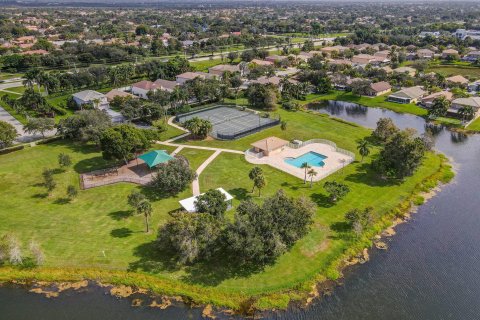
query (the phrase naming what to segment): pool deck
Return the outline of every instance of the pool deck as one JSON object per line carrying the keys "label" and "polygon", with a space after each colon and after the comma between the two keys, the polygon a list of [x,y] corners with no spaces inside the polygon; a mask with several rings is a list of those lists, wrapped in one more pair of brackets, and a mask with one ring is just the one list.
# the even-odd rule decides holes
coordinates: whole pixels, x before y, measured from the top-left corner
{"label": "pool deck", "polygon": [[[294,166],[285,162],[285,158],[296,158],[311,151],[321,154],[327,157],[323,162],[326,164],[322,167],[312,167],[318,174],[311,179],[316,182],[324,178],[347,165],[355,159],[351,157],[336,151],[335,147],[321,143],[312,143],[296,149],[294,149],[287,146],[283,147],[281,151],[279,151],[269,156],[264,156],[259,158],[249,154],[248,151],[245,155],[246,160],[251,163],[261,165],[266,164],[299,178],[303,180],[305,175],[305,170]],[[310,179],[307,175],[307,180],[311,180]]]}

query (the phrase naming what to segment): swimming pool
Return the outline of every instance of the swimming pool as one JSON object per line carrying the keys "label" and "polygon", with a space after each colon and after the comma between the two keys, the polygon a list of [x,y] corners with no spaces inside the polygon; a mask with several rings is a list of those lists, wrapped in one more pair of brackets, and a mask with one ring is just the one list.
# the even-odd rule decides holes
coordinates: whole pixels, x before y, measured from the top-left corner
{"label": "swimming pool", "polygon": [[321,154],[311,151],[309,152],[304,154],[296,158],[287,158],[283,161],[288,164],[295,166],[295,167],[300,168],[304,162],[308,163],[310,166],[315,167],[323,167],[325,164],[323,160],[327,159],[327,157]]}

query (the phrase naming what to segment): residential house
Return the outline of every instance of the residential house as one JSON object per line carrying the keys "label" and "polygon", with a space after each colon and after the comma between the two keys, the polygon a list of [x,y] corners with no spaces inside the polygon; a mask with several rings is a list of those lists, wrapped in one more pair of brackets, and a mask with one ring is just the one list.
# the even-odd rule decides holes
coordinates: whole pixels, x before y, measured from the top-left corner
{"label": "residential house", "polygon": [[423,38],[429,36],[434,38],[438,38],[440,36],[440,32],[436,31],[434,32],[422,31],[419,35],[419,37]]}
{"label": "residential house", "polygon": [[138,96],[136,96],[127,92],[116,89],[113,89],[106,94],[105,95],[106,97],[108,102],[111,102],[114,98],[118,96],[123,98],[127,98],[127,97],[131,98],[138,99]]}
{"label": "residential house", "polygon": [[379,82],[371,83],[370,86],[368,95],[371,96],[377,96],[385,94],[389,92],[391,92],[392,87],[391,86],[388,82],[383,81]]}
{"label": "residential house", "polygon": [[351,60],[353,65],[356,66],[365,66],[375,61],[376,61],[375,57],[371,55],[365,54],[360,54],[358,55],[354,55]]}
{"label": "residential house", "polygon": [[421,99],[421,105],[427,108],[430,108],[432,104],[435,99],[443,96],[444,97],[448,100],[451,101],[453,98],[453,93],[448,91],[439,91],[426,96]]}
{"label": "residential house", "polygon": [[458,115],[459,110],[465,107],[472,107],[476,113],[475,117],[478,116],[480,107],[480,97],[469,97],[467,98],[458,98],[452,101],[452,103],[451,107],[448,111],[449,114],[454,115]]}
{"label": "residential house", "polygon": [[457,54],[459,54],[457,50],[453,49],[446,49],[442,51],[442,58],[445,59],[449,57],[449,56],[453,56],[455,57],[459,55]]}
{"label": "residential house", "polygon": [[470,62],[475,62],[480,59],[480,51],[476,50],[468,52],[463,58],[462,56],[462,60]]}
{"label": "residential house", "polygon": [[157,90],[161,90],[169,92],[173,92],[176,86],[178,86],[178,83],[174,81],[167,80],[161,79],[157,79],[154,83],[155,88],[153,89]]}
{"label": "residential house", "polygon": [[414,77],[417,71],[417,70],[413,68],[409,67],[400,67],[392,70],[394,71],[392,72],[397,73],[406,73],[411,76]]}
{"label": "residential house", "polygon": [[417,86],[413,87],[405,88],[399,91],[393,93],[389,95],[387,100],[393,102],[406,104],[409,103],[417,103],[426,93],[420,86]]}
{"label": "residential house", "polygon": [[342,59],[327,59],[328,63],[332,65],[341,65],[352,66],[352,62],[350,60]]}
{"label": "residential house", "polygon": [[266,57],[265,60],[274,63],[279,63],[289,58],[287,56],[271,55]]}
{"label": "residential house", "polygon": [[260,66],[268,66],[272,65],[273,67],[274,63],[274,62],[262,60],[256,59],[254,59],[250,62]]}
{"label": "residential house", "polygon": [[348,49],[347,47],[339,46],[335,46],[331,47],[325,47],[320,49],[320,51],[328,56],[330,56],[335,52],[336,54],[341,53]]}
{"label": "residential house", "polygon": [[83,105],[88,104],[93,104],[94,107],[99,108],[103,108],[108,106],[108,102],[106,96],[103,94],[96,91],[90,90],[83,90],[85,91],[78,92],[74,94],[72,96],[75,103],[80,107]]}
{"label": "residential house", "polygon": [[434,54],[435,54],[432,50],[426,49],[420,49],[416,51],[416,56],[420,59],[430,59],[434,58]]}
{"label": "residential house", "polygon": [[480,81],[476,81],[472,83],[469,83],[467,87],[467,88],[469,92],[476,92],[480,91]]}
{"label": "residential house", "polygon": [[204,75],[208,75],[207,73],[195,72],[186,72],[176,76],[176,82],[181,85],[190,80],[192,80],[196,78],[200,78],[204,79],[207,77]]}
{"label": "residential house", "polygon": [[454,36],[462,40],[464,40],[468,37],[472,39],[473,40],[480,40],[480,31],[478,30],[471,30],[461,29],[457,29],[455,33],[454,32]]}
{"label": "residential house", "polygon": [[460,75],[454,75],[456,76],[452,76],[445,79],[448,85],[454,85],[467,86],[469,82],[469,80],[464,77]]}
{"label": "residential house", "polygon": [[148,99],[148,92],[150,91],[163,90],[171,93],[178,84],[174,81],[165,80],[161,79],[158,79],[154,82],[145,80],[132,84],[132,94],[133,94],[144,99]]}
{"label": "residential house", "polygon": [[39,50],[30,50],[19,53],[22,55],[45,55],[49,54],[49,52],[45,50],[41,49],[37,49]]}
{"label": "residential house", "polygon": [[142,81],[135,83],[131,85],[131,90],[132,94],[144,99],[147,99],[147,93],[155,89],[154,87],[154,83],[151,81],[146,80],[142,80]]}
{"label": "residential house", "polygon": [[386,59],[388,59],[390,54],[390,51],[388,50],[381,50],[383,51],[379,51],[375,53],[374,54],[375,57],[380,57]]}
{"label": "residential house", "polygon": [[239,65],[235,65],[221,64],[222,65],[217,65],[212,67],[208,69],[209,71],[209,73],[217,75],[221,77],[222,77],[225,72],[235,73],[236,72],[240,72],[240,68]]}

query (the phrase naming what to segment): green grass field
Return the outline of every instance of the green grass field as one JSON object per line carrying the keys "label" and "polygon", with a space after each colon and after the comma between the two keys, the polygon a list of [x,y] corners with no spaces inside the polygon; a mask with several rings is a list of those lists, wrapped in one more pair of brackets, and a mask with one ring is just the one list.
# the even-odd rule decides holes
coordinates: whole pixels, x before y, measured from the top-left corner
{"label": "green grass field", "polygon": [[477,118],[477,119],[473,121],[470,125],[468,125],[466,129],[474,131],[480,131],[480,118]]}
{"label": "green grass field", "polygon": [[428,68],[426,72],[435,72],[447,76],[461,75],[473,79],[480,79],[480,68],[476,67],[456,65],[433,65]]}
{"label": "green grass field", "polygon": [[[438,171],[442,161],[440,157],[429,153],[420,169],[411,177],[400,183],[393,183],[377,178],[368,167],[371,157],[366,158],[364,163],[354,162],[311,188],[300,179],[267,166],[263,166],[267,182],[261,197],[250,193],[252,185],[247,172],[253,167],[241,155],[222,153],[205,170],[199,178],[202,191],[222,187],[235,196],[234,205],[247,198],[259,201],[282,188],[291,196],[306,196],[319,205],[311,232],[272,265],[258,271],[240,270],[224,261],[218,261],[186,267],[173,265],[170,257],[159,255],[154,248],[155,232],[145,235],[143,218],[133,214],[126,201],[127,195],[134,189],[140,190],[152,199],[153,211],[151,226],[156,229],[171,218],[170,211],[179,209],[178,200],[191,196],[189,188],[175,197],[158,199],[149,188],[123,183],[80,191],[78,197],[70,203],[66,198],[66,187],[71,184],[79,186],[79,173],[113,165],[103,160],[96,148],[66,141],[60,141],[0,156],[0,234],[11,232],[18,236],[25,245],[33,238],[40,242],[46,254],[46,268],[63,268],[61,276],[51,269],[40,269],[33,272],[35,277],[44,279],[67,278],[70,268],[81,268],[111,270],[111,277],[104,276],[114,282],[142,285],[162,293],[187,296],[199,302],[209,302],[236,308],[251,296],[262,296],[257,305],[264,307],[285,307],[290,298],[304,296],[314,281],[337,276],[336,265],[355,244],[355,240],[345,230],[344,215],[350,208],[372,206],[380,219],[419,189],[418,184]],[[276,136],[288,139],[324,138],[336,142],[338,146],[356,153],[356,141],[370,134],[370,130],[311,113],[279,111],[283,119],[288,122],[288,129],[282,132],[278,126],[232,142],[218,141],[187,141],[191,144],[213,146],[244,150],[253,142],[268,136]],[[57,186],[50,196],[46,194],[41,175],[43,168],[57,168],[57,155],[62,152],[72,155],[73,166],[65,171],[59,171],[54,175]],[[343,181],[350,187],[351,192],[334,206],[330,204],[321,185],[328,180]],[[179,153],[188,159],[194,169],[213,153],[185,148]],[[126,270],[136,271],[141,275],[135,273],[113,276],[113,272]],[[155,147],[171,151],[176,148],[162,146]],[[8,269],[2,276],[7,279]],[[72,271],[76,276],[82,271]]]}

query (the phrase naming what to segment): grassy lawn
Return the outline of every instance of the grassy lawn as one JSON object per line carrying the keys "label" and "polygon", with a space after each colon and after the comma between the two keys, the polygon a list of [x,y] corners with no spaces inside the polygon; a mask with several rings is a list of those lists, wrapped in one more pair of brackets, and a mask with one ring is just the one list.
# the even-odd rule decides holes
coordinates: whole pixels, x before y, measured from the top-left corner
{"label": "grassy lawn", "polygon": [[224,63],[225,62],[220,59],[210,59],[206,60],[190,62],[190,65],[194,67],[195,69],[195,71],[208,72],[208,68]]}
{"label": "grassy lawn", "polygon": [[23,76],[23,74],[17,73],[0,73],[0,80],[5,80],[13,78],[17,78]]}
{"label": "grassy lawn", "polygon": [[[236,308],[251,296],[269,295],[259,300],[259,305],[284,307],[289,298],[296,294],[287,290],[295,288],[306,294],[314,281],[338,276],[335,265],[352,246],[355,240],[345,230],[344,215],[350,208],[372,206],[380,219],[419,189],[418,184],[438,171],[442,161],[440,157],[429,154],[420,169],[411,177],[400,183],[393,183],[378,179],[369,169],[370,156],[362,163],[357,161],[310,188],[302,180],[268,166],[264,167],[267,184],[260,197],[250,193],[252,185],[247,173],[253,166],[245,161],[242,155],[222,153],[199,175],[201,190],[222,187],[235,196],[234,205],[249,197],[258,202],[281,188],[294,197],[307,196],[319,205],[311,232],[274,263],[261,270],[242,270],[221,261],[180,268],[171,262],[171,257],[160,255],[154,249],[155,232],[145,235],[143,217],[132,214],[126,200],[128,194],[136,188],[152,199],[153,211],[151,223],[154,230],[171,218],[170,212],[179,208],[178,200],[191,196],[189,189],[175,197],[159,198],[149,188],[123,183],[80,191],[78,197],[70,203],[66,199],[66,189],[69,184],[79,185],[79,173],[112,165],[103,160],[96,147],[61,141],[0,156],[0,233],[13,232],[26,244],[33,238],[40,242],[46,254],[46,267],[31,271],[35,277],[45,273],[45,278],[55,278],[53,268],[65,267],[109,270],[113,272],[128,270],[138,272],[112,276],[113,281],[131,284],[141,284],[158,292],[165,292],[171,295],[186,295],[198,301],[216,303]],[[280,110],[280,116],[289,123],[286,131],[281,131],[278,126],[232,142],[218,141],[188,141],[192,144],[213,146],[244,150],[254,141],[273,135],[287,139],[325,138],[336,142],[338,146],[356,153],[356,141],[370,134],[370,130],[307,112],[288,112]],[[46,195],[41,176],[42,168],[57,168],[57,156],[62,151],[72,156],[73,167],[55,174],[56,188],[51,195]],[[343,181],[350,187],[351,192],[335,205],[330,204],[321,185],[328,180]],[[193,168],[197,168],[213,152],[185,148],[179,153],[188,159]],[[174,147],[156,147],[173,151]],[[372,157],[378,152],[374,148]],[[234,215],[232,210],[227,217]]]}
{"label": "grassy lawn", "polygon": [[466,129],[474,131],[480,131],[480,118],[477,118],[477,119],[473,121],[470,125],[468,125]]}
{"label": "grassy lawn", "polygon": [[480,68],[478,67],[467,66],[457,65],[433,65],[428,68],[426,72],[435,72],[447,76],[460,75],[474,79],[480,79]]}
{"label": "grassy lawn", "polygon": [[25,89],[24,85],[19,87],[15,87],[4,89],[11,92],[15,92],[19,94],[20,95],[24,93]]}

